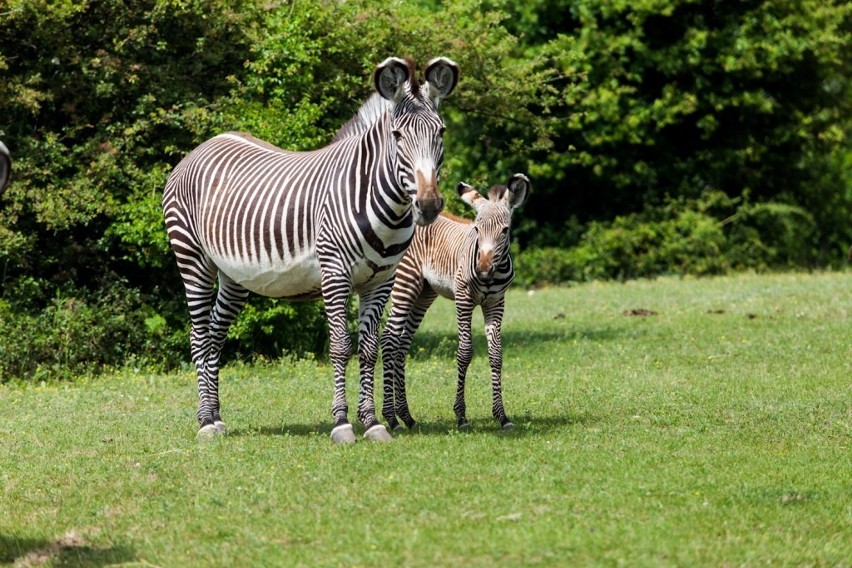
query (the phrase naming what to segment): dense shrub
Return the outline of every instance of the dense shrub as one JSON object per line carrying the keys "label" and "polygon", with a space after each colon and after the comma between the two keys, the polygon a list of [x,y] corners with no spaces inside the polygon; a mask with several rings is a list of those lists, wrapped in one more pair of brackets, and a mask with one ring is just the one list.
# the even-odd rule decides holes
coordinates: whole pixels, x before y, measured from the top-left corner
{"label": "dense shrub", "polygon": [[15,311],[6,301],[0,301],[0,380],[16,377],[35,379],[62,379],[99,372],[105,367],[126,365],[130,362],[158,368],[174,359],[178,350],[183,350],[184,334],[170,330],[163,319],[150,308],[136,292],[119,285],[112,285],[103,296],[94,297],[78,289],[76,295],[60,294],[53,298],[44,309],[31,313]]}
{"label": "dense shrub", "polygon": [[567,248],[544,247],[531,249],[515,254],[518,284],[527,286],[550,283],[555,284],[602,279],[627,279],[669,274],[702,276],[725,273],[734,270],[802,267],[810,265],[807,255],[812,249],[816,229],[813,218],[799,207],[778,203],[751,204],[746,197],[731,198],[718,191],[707,191],[698,199],[669,199],[662,207],[651,207],[640,213],[616,217],[612,222],[593,222],[583,235],[578,245]]}

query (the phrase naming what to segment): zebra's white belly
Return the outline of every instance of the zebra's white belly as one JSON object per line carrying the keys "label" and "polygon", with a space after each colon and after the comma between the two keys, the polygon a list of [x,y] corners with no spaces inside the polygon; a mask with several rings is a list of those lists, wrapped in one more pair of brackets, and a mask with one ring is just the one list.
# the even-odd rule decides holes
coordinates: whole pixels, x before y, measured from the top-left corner
{"label": "zebra's white belly", "polygon": [[265,262],[245,263],[235,259],[221,258],[213,258],[222,272],[252,292],[266,296],[281,298],[318,297],[321,289],[321,276],[319,264],[315,255],[311,254],[293,258],[285,262]]}
{"label": "zebra's white belly", "polygon": [[443,297],[451,300],[455,300],[455,282],[454,278],[443,273],[435,270],[428,266],[424,266],[423,271],[423,277],[438,294]]}

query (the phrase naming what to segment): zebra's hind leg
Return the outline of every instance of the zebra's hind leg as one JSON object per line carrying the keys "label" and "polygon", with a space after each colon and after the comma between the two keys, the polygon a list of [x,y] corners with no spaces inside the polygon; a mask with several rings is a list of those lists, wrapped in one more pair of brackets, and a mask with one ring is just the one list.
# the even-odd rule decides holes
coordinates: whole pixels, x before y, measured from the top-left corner
{"label": "zebra's hind leg", "polygon": [[397,366],[398,372],[395,378],[395,413],[406,425],[408,429],[415,429],[416,421],[411,415],[407,400],[406,377],[405,367],[406,363],[406,357],[410,350],[413,339],[427,311],[437,297],[437,293],[425,281],[422,290],[414,303],[408,311],[398,353],[399,359]]}
{"label": "zebra's hind leg", "polygon": [[380,341],[382,356],[383,378],[383,394],[382,415],[392,430],[397,430],[402,427],[397,419],[394,409],[394,388],[395,376],[398,371],[399,345],[399,330],[392,325],[393,312],[392,310],[388,322],[381,336]]}
{"label": "zebra's hind leg", "polygon": [[411,415],[407,402],[405,384],[405,370],[406,358],[410,348],[413,336],[420,324],[426,311],[437,296],[426,283],[426,289],[421,288],[426,282],[420,281],[405,287],[400,286],[395,292],[391,309],[382,339],[384,378],[383,416],[394,430],[401,429],[400,418],[409,430],[416,426],[416,422]]}
{"label": "zebra's hind leg", "polygon": [[177,263],[184,285],[187,304],[191,322],[190,341],[192,359],[196,366],[198,397],[198,408],[196,416],[200,427],[198,434],[198,438],[208,438],[216,436],[217,432],[214,422],[211,408],[208,363],[208,355],[210,351],[210,331],[211,309],[215,283],[215,269],[205,255],[199,251],[199,246],[194,243],[184,243],[180,232],[174,232],[179,236],[175,237],[170,229],[172,245],[177,254]]}
{"label": "zebra's hind leg", "polygon": [[[239,314],[245,304],[249,294],[248,290],[220,271],[219,276],[219,287],[215,303],[212,309],[209,327],[209,347],[205,361],[205,368],[207,388],[207,412],[201,427],[214,435],[226,434],[227,429],[220,413],[220,402],[218,390],[219,367],[221,355],[227,335],[228,329]],[[210,430],[211,423],[215,432]]]}

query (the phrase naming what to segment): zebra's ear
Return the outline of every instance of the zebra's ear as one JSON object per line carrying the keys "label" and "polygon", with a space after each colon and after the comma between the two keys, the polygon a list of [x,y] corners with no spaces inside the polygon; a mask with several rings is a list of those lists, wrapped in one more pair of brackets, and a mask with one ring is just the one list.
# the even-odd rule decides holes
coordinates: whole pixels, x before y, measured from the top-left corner
{"label": "zebra's ear", "polygon": [[437,107],[442,99],[445,98],[453,91],[457,84],[459,76],[459,66],[453,61],[444,57],[440,57],[431,60],[427,65],[424,75],[428,85],[430,98]]}
{"label": "zebra's ear", "polygon": [[531,188],[531,184],[527,176],[521,173],[516,173],[511,176],[506,184],[507,190],[503,196],[503,200],[511,211],[524,203]]}
{"label": "zebra's ear", "polygon": [[461,199],[476,209],[483,203],[484,198],[474,187],[462,182],[460,182],[457,187],[458,194]]}
{"label": "zebra's ear", "polygon": [[378,93],[384,98],[395,103],[399,101],[403,96],[405,83],[410,79],[411,73],[408,65],[403,59],[392,57],[388,58],[378,65],[374,73],[374,85]]}

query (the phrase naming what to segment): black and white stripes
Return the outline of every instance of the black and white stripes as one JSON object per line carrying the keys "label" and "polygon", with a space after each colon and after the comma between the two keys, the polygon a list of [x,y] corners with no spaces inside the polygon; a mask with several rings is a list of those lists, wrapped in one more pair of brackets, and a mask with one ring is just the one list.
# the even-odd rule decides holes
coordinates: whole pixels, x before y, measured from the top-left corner
{"label": "black and white stripes", "polygon": [[[163,197],[165,223],[185,287],[192,327],[191,348],[198,375],[200,436],[208,436],[225,431],[219,410],[218,387],[219,359],[227,330],[242,308],[250,292],[293,300],[323,299],[328,317],[335,382],[332,409],[335,425],[331,438],[338,442],[354,442],[345,395],[345,369],[352,350],[346,323],[346,306],[353,291],[361,300],[359,353],[361,385],[357,415],[367,429],[367,438],[390,439],[376,419],[372,396],[372,377],[377,355],[378,321],[391,289],[393,272],[411,241],[415,224],[431,224],[444,205],[436,181],[442,162],[442,122],[437,112],[438,102],[453,91],[458,79],[457,65],[446,58],[435,59],[426,66],[424,83],[417,82],[412,62],[390,57],[378,66],[373,78],[377,91],[327,146],[311,152],[287,152],[246,134],[226,133],[204,142],[178,164],[168,180]],[[214,300],[215,281],[220,283]]]}
{"label": "black and white stripes", "polygon": [[504,296],[515,275],[509,250],[509,233],[512,211],[523,203],[530,189],[530,182],[524,174],[515,174],[503,185],[491,186],[487,199],[470,186],[461,182],[458,187],[459,196],[478,211],[474,222],[443,214],[431,225],[417,228],[412,244],[399,265],[391,296],[391,309],[381,340],[384,377],[383,415],[393,429],[399,428],[399,418],[410,428],[415,425],[407,404],[405,384],[405,361],[412,339],[428,309],[439,295],[455,301],[458,327],[458,380],[454,409],[459,427],[468,426],[464,393],[466,374],[473,355],[471,329],[472,312],[477,305],[482,306],[491,370],[492,398],[492,413],[504,429],[513,426],[505,412],[502,397],[502,344],[500,335],[504,308]]}

